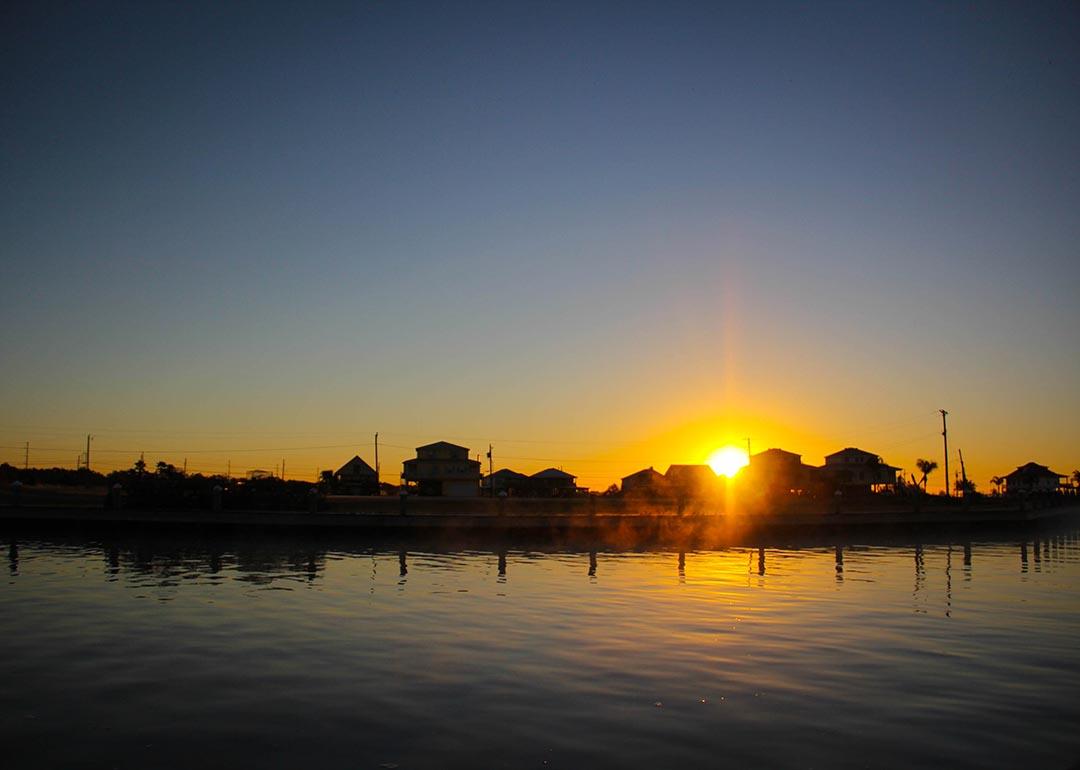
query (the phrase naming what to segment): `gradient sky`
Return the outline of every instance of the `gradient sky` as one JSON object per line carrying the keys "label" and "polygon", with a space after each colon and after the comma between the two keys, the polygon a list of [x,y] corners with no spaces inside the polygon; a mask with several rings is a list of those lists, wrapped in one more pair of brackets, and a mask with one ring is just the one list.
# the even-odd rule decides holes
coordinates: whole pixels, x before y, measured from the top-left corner
{"label": "gradient sky", "polygon": [[384,475],[393,477],[415,445],[448,438],[481,451],[494,442],[497,465],[528,471],[561,464],[595,489],[645,465],[699,461],[725,443],[782,446],[813,462],[846,445],[859,445],[910,471],[917,456],[941,460],[939,407],[950,410],[950,447],[961,449],[978,484],[1031,459],[1067,473],[1080,466],[1080,10],[1076,3],[953,4],[481,3],[30,3],[7,3],[1,13],[0,306],[0,459],[21,463],[28,440],[33,464],[72,464],[87,432],[94,432],[95,469],[128,466],[139,451],[206,470],[271,467],[285,457],[290,475],[308,477],[359,452],[371,460],[370,433],[381,431]]}

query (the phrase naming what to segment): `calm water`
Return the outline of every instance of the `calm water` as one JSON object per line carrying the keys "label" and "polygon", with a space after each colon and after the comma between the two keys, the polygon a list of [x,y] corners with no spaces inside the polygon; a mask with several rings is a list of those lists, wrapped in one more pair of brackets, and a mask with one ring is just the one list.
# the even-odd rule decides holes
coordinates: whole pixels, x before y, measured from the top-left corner
{"label": "calm water", "polygon": [[1043,533],[1040,540],[875,544],[822,544],[783,548],[623,552],[488,546],[464,549],[280,539],[7,535],[7,575],[0,596],[0,728],[6,767],[302,767],[318,763],[349,768],[500,767],[1071,767],[1080,757],[1080,534],[1071,528]]}

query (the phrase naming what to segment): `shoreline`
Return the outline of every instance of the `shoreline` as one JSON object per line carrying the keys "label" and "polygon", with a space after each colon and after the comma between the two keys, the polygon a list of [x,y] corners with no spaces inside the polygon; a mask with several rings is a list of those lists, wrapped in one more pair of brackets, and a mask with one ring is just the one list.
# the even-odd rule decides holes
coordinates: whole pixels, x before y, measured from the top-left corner
{"label": "shoreline", "polygon": [[[722,538],[769,532],[839,532],[859,530],[926,530],[1023,528],[1080,514],[1080,501],[1040,508],[1019,506],[976,506],[960,508],[853,509],[834,513],[812,512],[780,512],[765,514],[740,514],[689,512],[680,514],[676,510],[600,511],[537,510],[524,512],[517,504],[509,512],[489,499],[476,506],[477,500],[463,501],[472,512],[453,510],[433,511],[431,506],[423,506],[424,510],[390,513],[386,503],[361,510],[302,512],[295,511],[115,510],[85,506],[0,506],[0,524],[77,525],[116,527],[220,528],[289,531],[303,530],[342,531],[372,534],[468,534],[591,535],[625,540],[640,540],[693,537]],[[371,501],[386,501],[400,507],[400,500],[372,497]]]}

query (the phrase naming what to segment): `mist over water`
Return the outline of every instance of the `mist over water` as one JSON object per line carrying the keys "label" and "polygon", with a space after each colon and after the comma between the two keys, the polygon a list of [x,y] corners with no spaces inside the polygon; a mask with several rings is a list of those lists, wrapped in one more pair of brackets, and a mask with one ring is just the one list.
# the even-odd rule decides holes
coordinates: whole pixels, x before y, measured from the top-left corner
{"label": "mist over water", "polygon": [[139,533],[111,536],[5,533],[6,575],[0,603],[5,631],[0,637],[0,735],[11,767],[296,767],[320,764],[355,767],[867,767],[1068,767],[1080,757],[1080,532],[1075,526],[1006,540],[813,544],[704,550],[608,550],[582,545],[380,543],[207,534],[179,539]]}

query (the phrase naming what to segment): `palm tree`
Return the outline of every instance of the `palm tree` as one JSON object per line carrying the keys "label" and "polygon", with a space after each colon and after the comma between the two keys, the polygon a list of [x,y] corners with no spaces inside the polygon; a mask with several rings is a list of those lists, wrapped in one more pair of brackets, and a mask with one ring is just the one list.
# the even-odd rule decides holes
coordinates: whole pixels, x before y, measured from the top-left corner
{"label": "palm tree", "polygon": [[938,465],[935,461],[918,458],[915,465],[922,474],[922,483],[924,491],[926,491],[928,475],[936,469],[937,469]]}
{"label": "palm tree", "polygon": [[991,484],[995,486],[995,494],[1000,494],[1001,485],[1005,482],[1005,478],[1002,476],[995,476],[991,478]]}
{"label": "palm tree", "polygon": [[1080,487],[1080,469],[1072,471],[1071,478],[1073,483],[1075,487]]}

